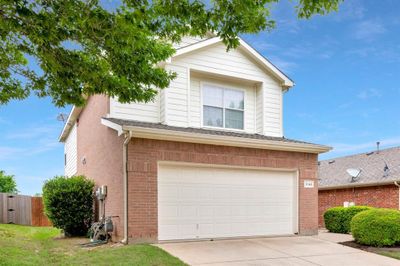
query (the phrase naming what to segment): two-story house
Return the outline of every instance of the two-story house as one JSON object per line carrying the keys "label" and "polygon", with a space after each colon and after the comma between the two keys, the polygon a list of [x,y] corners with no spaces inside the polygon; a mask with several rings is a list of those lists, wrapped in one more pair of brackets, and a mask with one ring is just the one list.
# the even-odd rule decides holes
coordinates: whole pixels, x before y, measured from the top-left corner
{"label": "two-story house", "polygon": [[199,239],[300,234],[304,235],[317,234],[318,221],[317,157],[319,153],[328,151],[329,147],[288,139],[283,136],[282,114],[283,110],[283,94],[295,84],[287,76],[241,39],[239,48],[228,52],[219,38],[211,37],[206,39],[185,38],[172,58],[163,64],[166,69],[176,72],[177,76],[167,89],[161,90],[153,102],[122,104],[115,99],[100,95],[90,97],[84,108],[73,108],[60,138],[65,144],[65,174],[69,176],[83,174],[95,180],[96,184],[109,186],[106,204],[107,215],[114,216],[115,239],[156,242],[166,240]]}

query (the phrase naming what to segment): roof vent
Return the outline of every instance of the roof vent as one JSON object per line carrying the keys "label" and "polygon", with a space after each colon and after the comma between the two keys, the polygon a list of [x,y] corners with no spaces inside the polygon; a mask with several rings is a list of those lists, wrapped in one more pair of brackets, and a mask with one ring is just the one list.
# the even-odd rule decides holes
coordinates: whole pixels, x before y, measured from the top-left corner
{"label": "roof vent", "polygon": [[335,160],[331,160],[327,163],[331,164],[335,163]]}
{"label": "roof vent", "polygon": [[368,156],[369,156],[375,153],[373,152],[369,152],[365,154]]}
{"label": "roof vent", "polygon": [[377,154],[379,154],[380,148],[380,142],[378,142],[380,141],[376,142],[377,148]]}
{"label": "roof vent", "polygon": [[351,182],[355,182],[358,178],[361,172],[361,169],[349,168],[351,169],[347,169],[346,171],[351,177]]}

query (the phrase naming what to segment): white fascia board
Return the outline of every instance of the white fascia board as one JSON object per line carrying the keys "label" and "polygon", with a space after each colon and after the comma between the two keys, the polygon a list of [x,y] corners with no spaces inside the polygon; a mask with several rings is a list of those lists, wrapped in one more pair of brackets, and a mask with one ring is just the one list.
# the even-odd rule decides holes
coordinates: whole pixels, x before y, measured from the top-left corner
{"label": "white fascia board", "polygon": [[176,50],[176,52],[173,57],[179,56],[208,46],[218,43],[222,41],[219,37],[215,37],[211,38],[201,41],[195,43],[187,46],[185,46]]}
{"label": "white fascia board", "polygon": [[302,152],[318,154],[331,150],[331,147],[321,145],[300,143],[285,142],[279,141],[254,139],[248,138],[228,136],[223,136],[179,131],[131,126],[122,126],[122,130],[127,132],[131,130],[133,137],[141,138],[154,139],[173,141],[195,143],[241,147],[287,151]]}
{"label": "white fascia board", "polygon": [[101,120],[101,124],[102,124],[108,127],[117,131],[119,137],[120,136],[124,133],[124,131],[121,125],[114,123],[108,120],[102,118]]}
{"label": "white fascia board", "polygon": [[67,120],[59,137],[59,142],[64,142],[68,136],[72,127],[76,121],[83,108],[81,107],[79,107],[73,106],[71,110]]}

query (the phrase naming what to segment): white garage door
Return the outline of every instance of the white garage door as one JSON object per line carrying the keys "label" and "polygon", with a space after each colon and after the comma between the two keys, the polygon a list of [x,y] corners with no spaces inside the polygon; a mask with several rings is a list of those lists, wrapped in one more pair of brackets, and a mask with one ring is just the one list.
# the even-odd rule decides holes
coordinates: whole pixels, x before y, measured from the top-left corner
{"label": "white garage door", "polygon": [[246,169],[203,167],[183,165],[176,165],[160,164],[158,175],[158,216],[159,240],[218,238],[244,236],[257,236],[293,234],[297,232],[297,178],[295,172],[273,171]]}

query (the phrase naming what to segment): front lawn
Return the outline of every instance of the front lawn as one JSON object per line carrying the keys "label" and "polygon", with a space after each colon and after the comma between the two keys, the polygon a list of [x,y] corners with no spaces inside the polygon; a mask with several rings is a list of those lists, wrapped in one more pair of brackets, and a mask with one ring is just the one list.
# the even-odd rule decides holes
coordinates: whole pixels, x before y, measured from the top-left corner
{"label": "front lawn", "polygon": [[377,252],[378,254],[386,256],[400,260],[400,251],[381,251]]}
{"label": "front lawn", "polygon": [[183,262],[164,251],[151,245],[144,244],[123,246],[119,244],[110,244],[94,248],[82,248],[78,245],[89,241],[83,238],[62,238],[59,230],[51,227],[35,227],[4,224],[0,224],[0,265],[185,265]]}

